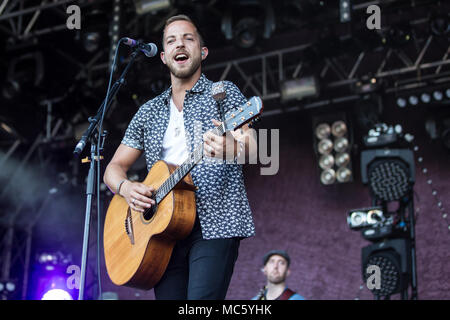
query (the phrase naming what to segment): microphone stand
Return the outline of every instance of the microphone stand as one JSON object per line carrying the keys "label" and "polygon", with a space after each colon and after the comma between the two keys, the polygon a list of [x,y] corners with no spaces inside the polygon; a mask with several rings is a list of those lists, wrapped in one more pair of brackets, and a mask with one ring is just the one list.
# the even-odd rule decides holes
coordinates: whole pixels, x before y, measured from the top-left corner
{"label": "microphone stand", "polygon": [[[100,153],[98,153],[104,149],[97,150],[96,136],[94,133],[103,114],[107,113],[113,99],[125,81],[125,77],[130,67],[140,51],[138,47],[131,55],[131,58],[118,80],[114,84],[110,92],[101,105],[95,117],[90,117],[89,122],[90,124],[75,148],[74,153],[76,155],[80,155],[88,140],[91,144],[91,153],[90,166],[88,176],[86,194],[87,195],[83,242],[82,253],[82,259],[80,275],[79,292],[78,300],[83,300],[86,275],[86,268],[88,256],[88,248],[91,210],[92,208],[92,199],[95,193],[94,183],[96,175],[95,165],[95,161],[100,161]],[[101,133],[99,139],[101,139],[101,145],[103,145],[106,137],[106,133]],[[111,73],[114,69],[113,65]]]}

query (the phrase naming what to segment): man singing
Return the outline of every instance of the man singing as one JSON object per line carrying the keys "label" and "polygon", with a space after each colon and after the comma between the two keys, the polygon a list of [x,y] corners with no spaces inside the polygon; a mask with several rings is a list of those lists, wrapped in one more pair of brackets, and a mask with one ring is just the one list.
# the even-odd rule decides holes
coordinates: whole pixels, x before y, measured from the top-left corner
{"label": "man singing", "polygon": [[[201,36],[190,18],[184,15],[179,15],[167,19],[163,34],[163,51],[160,55],[161,60],[169,68],[172,86],[160,95],[142,105],[132,119],[119,146],[105,171],[104,180],[111,190],[123,197],[132,209],[142,212],[155,203],[150,197],[154,189],[143,184],[127,180],[127,171],[144,151],[148,170],[159,159],[178,165],[182,164],[189,153],[194,150],[194,125],[200,123],[202,127],[205,157],[221,159],[223,161],[202,161],[192,169],[191,173],[194,184],[199,188],[195,192],[197,216],[192,232],[186,239],[178,241],[174,248],[169,264],[163,276],[154,288],[156,299],[225,299],[237,257],[240,240],[255,235],[254,224],[245,189],[241,164],[234,160],[241,150],[246,153],[250,150],[256,150],[256,139],[247,125],[231,135],[221,136],[206,132],[218,125],[223,113],[242,104],[247,100],[233,83],[224,80],[226,96],[221,102],[221,108],[211,95],[212,81],[208,80],[201,71],[201,63],[208,57],[208,49],[204,44]],[[230,154],[227,150],[235,150]]]}

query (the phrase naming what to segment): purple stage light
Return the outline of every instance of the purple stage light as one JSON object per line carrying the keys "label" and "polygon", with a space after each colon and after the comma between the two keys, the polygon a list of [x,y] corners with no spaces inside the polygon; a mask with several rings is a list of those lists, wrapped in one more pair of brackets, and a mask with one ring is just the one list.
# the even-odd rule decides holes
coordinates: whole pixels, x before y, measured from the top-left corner
{"label": "purple stage light", "polygon": [[62,289],[51,289],[45,293],[42,297],[41,300],[73,300],[72,296],[66,291]]}

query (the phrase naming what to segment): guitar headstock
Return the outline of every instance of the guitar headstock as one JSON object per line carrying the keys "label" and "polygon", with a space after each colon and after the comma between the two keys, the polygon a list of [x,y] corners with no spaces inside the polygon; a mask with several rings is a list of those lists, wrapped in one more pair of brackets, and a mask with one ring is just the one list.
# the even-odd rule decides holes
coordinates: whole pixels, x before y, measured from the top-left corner
{"label": "guitar headstock", "polygon": [[229,111],[225,114],[224,131],[232,131],[237,129],[241,127],[247,123],[252,121],[258,118],[262,112],[263,108],[263,104],[261,98],[254,96],[248,100],[248,101],[237,108]]}

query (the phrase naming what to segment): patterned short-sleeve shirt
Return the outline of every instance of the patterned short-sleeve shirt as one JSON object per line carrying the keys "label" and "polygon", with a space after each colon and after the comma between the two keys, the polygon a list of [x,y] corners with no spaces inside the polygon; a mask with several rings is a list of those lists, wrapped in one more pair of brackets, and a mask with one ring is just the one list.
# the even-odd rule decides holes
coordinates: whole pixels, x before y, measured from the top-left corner
{"label": "patterned short-sleeve shirt", "polygon": [[[255,234],[254,224],[244,184],[242,165],[223,161],[206,161],[209,159],[203,159],[190,171],[194,184],[199,188],[196,192],[196,207],[204,239],[212,239],[238,237],[249,237]],[[211,89],[213,82],[208,80],[203,73],[192,89],[186,91],[183,108],[185,132],[188,151],[192,152],[201,141],[203,133],[215,127],[210,119],[223,119],[220,115],[243,104],[246,100],[238,88],[232,83],[224,80],[226,96],[219,106],[211,95]],[[171,89],[169,87],[166,91],[142,105],[132,119],[125,133],[122,144],[144,151],[148,171],[161,156],[163,138],[169,122]]]}

